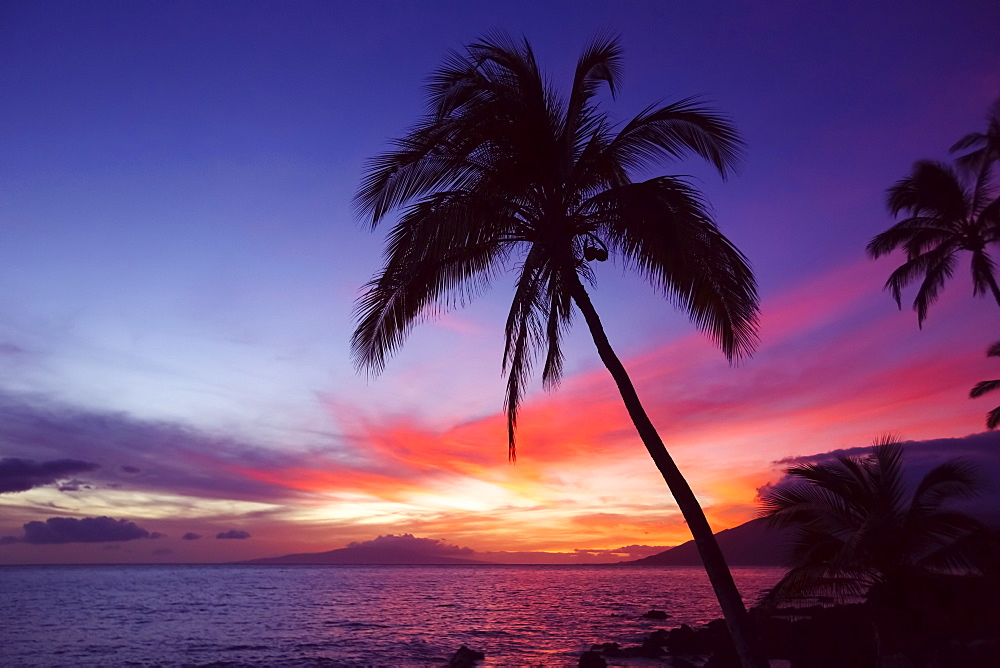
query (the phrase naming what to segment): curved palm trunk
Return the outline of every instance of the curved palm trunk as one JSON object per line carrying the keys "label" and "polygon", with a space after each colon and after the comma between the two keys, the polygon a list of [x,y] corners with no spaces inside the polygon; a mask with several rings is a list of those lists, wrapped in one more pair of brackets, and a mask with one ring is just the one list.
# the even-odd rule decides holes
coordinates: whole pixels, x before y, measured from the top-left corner
{"label": "curved palm trunk", "polygon": [[574,272],[570,278],[573,299],[582,311],[601,358],[615,380],[629,414],[645,446],[675,499],[690,529],[709,578],[719,602],[729,631],[744,668],[759,668],[768,666],[749,627],[749,619],[743,601],[699,502],[687,482],[670,456],[651,421],[642,406],[625,368],[611,347],[597,313],[583,285]]}

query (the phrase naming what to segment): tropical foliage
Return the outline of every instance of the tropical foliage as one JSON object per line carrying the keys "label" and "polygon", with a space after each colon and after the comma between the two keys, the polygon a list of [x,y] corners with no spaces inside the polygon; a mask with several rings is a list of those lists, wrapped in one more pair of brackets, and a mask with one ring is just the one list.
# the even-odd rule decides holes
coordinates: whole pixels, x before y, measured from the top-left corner
{"label": "tropical foliage", "polygon": [[[994,380],[982,381],[976,384],[970,392],[970,398],[977,398],[1000,388],[1000,379]],[[987,413],[986,425],[988,429],[995,429],[1000,423],[1000,405]],[[987,351],[987,356],[996,357],[1000,357],[1000,340],[990,346]]]}
{"label": "tropical foliage", "polygon": [[936,300],[945,283],[954,276],[961,254],[969,254],[974,296],[990,293],[1000,307],[1000,288],[997,283],[995,254],[1000,240],[1000,195],[992,174],[1000,162],[1000,99],[987,116],[987,131],[967,134],[952,147],[953,152],[969,151],[956,158],[957,170],[942,162],[924,160],[916,162],[911,173],[887,190],[887,207],[893,216],[906,215],[903,219],[872,239],[866,248],[871,257],[878,258],[899,249],[904,251],[906,260],[888,278],[885,287],[901,308],[903,287],[919,280],[920,284],[913,305],[921,326],[926,318],[929,306]]}
{"label": "tropical foliage", "polygon": [[542,356],[541,380],[549,390],[558,384],[563,370],[562,338],[579,308],[646,447],[677,500],[698,544],[738,647],[748,656],[741,626],[746,611],[696,498],[664,447],[606,336],[585,286],[595,285],[594,261],[617,260],[640,275],[683,311],[733,360],[749,354],[755,346],[758,305],[755,280],[744,256],[717,228],[701,195],[685,178],[670,175],[635,182],[632,176],[667,161],[693,155],[707,160],[724,178],[736,168],[742,151],[741,139],[729,121],[694,98],[648,107],[626,123],[618,124],[600,107],[598,96],[604,86],[613,98],[621,84],[622,52],[616,39],[599,38],[587,47],[578,61],[568,98],[546,83],[529,43],[495,33],[449,55],[427,84],[428,113],[387,152],[371,161],[356,197],[357,210],[375,227],[394,211],[400,212],[388,235],[383,268],[366,287],[357,304],[358,325],[352,341],[353,360],[361,368],[377,374],[417,321],[470,300],[513,269],[515,294],[504,329],[508,455],[514,460],[517,416],[536,358]]}
{"label": "tropical foliage", "polygon": [[937,572],[976,571],[978,567],[973,542],[968,540],[983,529],[978,521],[950,507],[949,502],[977,495],[981,484],[973,468],[959,459],[942,463],[925,474],[911,493],[907,491],[902,468],[902,447],[892,436],[876,442],[866,456],[839,456],[832,461],[799,465],[786,470],[790,480],[773,488],[762,500],[762,514],[776,527],[794,527],[796,532],[788,556],[789,571],[770,592],[770,603],[808,595],[832,595],[842,599],[863,596],[876,586],[892,588],[915,575]]}

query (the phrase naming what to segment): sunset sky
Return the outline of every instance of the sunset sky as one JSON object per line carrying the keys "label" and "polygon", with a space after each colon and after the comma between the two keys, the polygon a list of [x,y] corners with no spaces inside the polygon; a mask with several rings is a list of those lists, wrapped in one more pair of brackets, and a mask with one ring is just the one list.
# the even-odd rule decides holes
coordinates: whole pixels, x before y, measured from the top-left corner
{"label": "sunset sky", "polygon": [[[42,2],[3,2],[0,17],[0,461],[0,563],[225,561],[331,549],[382,535],[408,533],[486,552],[606,550],[628,545],[673,545],[689,539],[683,520],[637,437],[579,316],[567,348],[566,380],[554,394],[535,387],[521,411],[517,465],[508,464],[503,408],[502,333],[514,275],[470,306],[419,326],[378,379],[360,377],[349,362],[353,301],[381,261],[382,235],[358,223],[350,203],[365,164],[423,113],[422,84],[447,53],[497,27],[530,39],[553,84],[565,91],[579,52],[599,32],[619,34],[625,50],[625,78],[619,98],[603,100],[623,122],[652,102],[702,95],[732,118],[749,145],[743,169],[726,183],[697,161],[665,164],[657,173],[692,175],[713,205],[720,227],[754,264],[762,298],[761,343],[754,357],[736,368],[648,286],[612,261],[598,266],[594,303],[650,414],[718,531],[754,517],[757,488],[779,480],[784,459],[861,446],[887,431],[909,440],[961,439],[984,430],[984,415],[1000,398],[967,399],[976,381],[1000,377],[1000,361],[984,356],[1000,329],[1000,308],[972,295],[965,262],[920,329],[907,301],[901,312],[881,286],[900,258],[866,259],[865,244],[892,222],[884,207],[884,192],[920,158],[946,159],[955,139],[985,127],[984,113],[1000,95],[1000,4],[994,0],[951,2],[409,2]],[[50,518],[76,519],[63,534]]]}

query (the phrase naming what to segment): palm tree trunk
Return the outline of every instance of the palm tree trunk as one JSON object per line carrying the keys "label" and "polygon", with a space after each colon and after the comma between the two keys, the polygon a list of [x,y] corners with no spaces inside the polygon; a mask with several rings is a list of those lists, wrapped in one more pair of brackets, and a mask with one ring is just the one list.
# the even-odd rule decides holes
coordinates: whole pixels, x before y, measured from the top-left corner
{"label": "palm tree trunk", "polygon": [[575,272],[569,272],[573,298],[583,314],[601,357],[616,383],[629,414],[645,446],[675,499],[692,534],[707,573],[718,600],[743,668],[766,668],[767,664],[749,627],[749,618],[742,599],[704,513],[695,495],[667,451],[656,430],[641,404],[633,385],[623,365],[611,347],[597,313],[585,289]]}

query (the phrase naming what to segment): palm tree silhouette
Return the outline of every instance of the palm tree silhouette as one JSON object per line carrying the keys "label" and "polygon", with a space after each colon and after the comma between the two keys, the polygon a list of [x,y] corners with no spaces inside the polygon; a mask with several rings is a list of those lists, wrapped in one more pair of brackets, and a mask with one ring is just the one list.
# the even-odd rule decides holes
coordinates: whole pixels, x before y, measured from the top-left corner
{"label": "palm tree silhouette", "polygon": [[[1000,388],[1000,379],[994,380],[982,381],[976,384],[970,392],[970,398],[976,398]],[[986,425],[988,429],[993,430],[1000,424],[1000,405],[987,413]],[[987,351],[987,356],[996,357],[1000,357],[1000,340],[990,346]]]}
{"label": "palm tree silhouette", "polygon": [[989,247],[1000,241],[1000,201],[990,183],[990,167],[987,162],[974,178],[963,179],[949,166],[939,162],[924,160],[916,162],[912,171],[887,191],[887,205],[893,217],[905,211],[908,216],[872,239],[866,248],[870,257],[878,258],[900,248],[906,252],[906,261],[891,274],[885,285],[901,309],[901,290],[908,284],[923,277],[913,305],[920,327],[926,318],[929,305],[936,299],[945,282],[953,276],[959,252],[970,253],[974,295],[979,296],[989,291],[1000,307],[1000,288],[997,283],[995,262],[989,252]]}
{"label": "palm tree silhouette", "polygon": [[356,366],[376,374],[418,320],[434,310],[456,306],[479,293],[511,265],[517,270],[513,302],[506,322],[504,359],[509,456],[513,461],[518,410],[536,355],[544,349],[542,380],[547,390],[557,386],[563,369],[562,337],[577,307],[583,314],[602,360],[613,377],[642,440],[674,496],[694,536],[744,666],[764,665],[752,648],[744,605],[698,501],[664,446],[608,340],[584,283],[594,284],[592,262],[615,255],[661,291],[719,345],[731,361],[749,355],[755,346],[758,305],[755,280],[746,259],[716,227],[701,195],[681,176],[662,176],[634,183],[630,174],[663,161],[694,154],[706,159],[725,178],[738,163],[743,145],[731,122],[692,99],[649,107],[618,128],[594,101],[603,84],[614,97],[619,84],[622,54],[617,38],[594,39],[579,58],[568,100],[546,84],[529,43],[496,32],[447,57],[428,83],[429,113],[387,152],[371,161],[355,199],[359,212],[377,226],[392,209],[402,212],[388,236],[383,269],[368,283],[356,306],[358,325],[351,342]]}
{"label": "palm tree silhouette", "polygon": [[914,650],[914,629],[919,627],[917,613],[907,602],[915,582],[933,573],[980,572],[982,564],[979,556],[984,528],[977,520],[948,507],[949,501],[976,496],[982,483],[972,466],[959,460],[950,460],[928,471],[909,495],[902,474],[902,447],[891,435],[876,442],[867,456],[838,456],[834,461],[796,466],[785,471],[795,482],[777,485],[763,496],[761,516],[769,518],[771,526],[796,528],[787,557],[789,569],[763,600],[766,606],[811,595],[832,595],[842,602],[865,595],[872,610],[881,665],[893,665],[898,656]]}
{"label": "palm tree silhouette", "polygon": [[913,493],[908,495],[902,473],[902,447],[896,438],[887,436],[875,442],[867,456],[838,456],[834,461],[793,466],[785,472],[795,481],[778,485],[763,496],[761,516],[768,518],[772,526],[797,528],[788,557],[789,571],[770,594],[779,599],[817,593],[846,597],[866,594],[872,586],[900,581],[903,577],[929,572],[977,568],[971,556],[962,551],[962,539],[982,527],[976,520],[947,506],[950,501],[977,496],[981,483],[972,466],[956,459],[940,464],[923,476]]}

